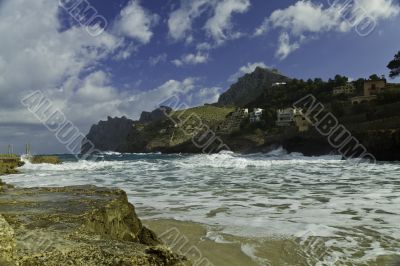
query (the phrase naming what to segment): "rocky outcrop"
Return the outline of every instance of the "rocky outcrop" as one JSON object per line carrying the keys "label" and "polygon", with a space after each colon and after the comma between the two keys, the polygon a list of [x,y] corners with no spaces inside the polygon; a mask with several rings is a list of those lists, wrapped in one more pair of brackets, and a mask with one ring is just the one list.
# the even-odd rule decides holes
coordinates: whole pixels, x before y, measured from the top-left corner
{"label": "rocky outcrop", "polygon": [[93,147],[87,144],[88,139],[95,147],[95,148],[101,151],[113,151],[117,150],[120,145],[123,144],[127,137],[134,124],[134,121],[126,118],[127,117],[118,118],[114,118],[108,117],[108,121],[101,121],[96,125],[92,126],[89,133],[83,141],[82,148],[82,153],[86,152]]}
{"label": "rocky outcrop", "polygon": [[368,151],[370,153],[379,161],[400,161],[400,129],[392,129],[390,130],[373,130],[362,133],[357,135],[358,138]]}
{"label": "rocky outcrop", "polygon": [[13,263],[13,259],[15,255],[15,248],[16,244],[15,240],[14,231],[1,214],[0,216],[0,265],[8,265],[12,263]]}
{"label": "rocky outcrop", "polygon": [[145,112],[147,111],[142,112],[141,116],[140,117],[139,122],[143,123],[147,123],[156,122],[158,121],[166,118],[166,114],[170,113],[172,110],[172,108],[165,106],[160,106],[162,107],[158,108],[151,112]]}
{"label": "rocky outcrop", "polygon": [[6,157],[2,156],[4,157],[0,157],[0,175],[7,174],[14,174],[18,172],[16,168],[20,167],[24,165],[24,162],[21,161],[20,157],[15,156],[11,157]]}
{"label": "rocky outcrop", "polygon": [[31,188],[27,189],[15,188],[7,188],[0,195],[0,265],[117,265],[188,265],[189,263],[185,258],[174,253],[169,248],[164,246],[153,232],[143,226],[140,220],[135,213],[134,206],[128,202],[126,193],[122,190],[101,188],[90,186],[81,186],[79,187],[51,188]]}
{"label": "rocky outcrop", "polygon": [[258,97],[263,94],[264,90],[271,89],[274,83],[280,83],[285,82],[289,80],[289,78],[275,71],[258,67],[257,67],[253,73],[247,74],[239,79],[237,83],[233,84],[226,92],[221,95],[218,101],[218,105],[229,106],[244,106],[253,101]]}
{"label": "rocky outcrop", "polygon": [[29,158],[30,163],[35,164],[53,164],[55,165],[60,164],[62,163],[61,159],[57,156],[33,156]]}

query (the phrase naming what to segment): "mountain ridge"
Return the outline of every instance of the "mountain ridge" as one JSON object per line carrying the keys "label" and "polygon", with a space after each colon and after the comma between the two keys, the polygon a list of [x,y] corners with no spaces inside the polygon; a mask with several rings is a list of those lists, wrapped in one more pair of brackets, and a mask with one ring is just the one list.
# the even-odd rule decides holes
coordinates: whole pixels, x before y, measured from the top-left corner
{"label": "mountain ridge", "polygon": [[275,83],[284,83],[290,80],[290,78],[280,73],[276,70],[272,70],[264,68],[258,67],[252,73],[246,74],[240,78],[238,80],[236,83],[232,84],[228,90],[220,95],[217,105],[222,106],[236,106],[241,107],[245,106],[263,94],[265,90],[271,89]]}

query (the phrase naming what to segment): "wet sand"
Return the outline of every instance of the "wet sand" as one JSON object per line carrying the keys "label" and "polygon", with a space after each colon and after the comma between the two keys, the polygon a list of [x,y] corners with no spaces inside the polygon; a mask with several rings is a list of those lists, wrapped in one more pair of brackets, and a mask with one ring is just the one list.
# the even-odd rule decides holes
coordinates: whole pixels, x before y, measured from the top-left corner
{"label": "wet sand", "polygon": [[308,242],[302,243],[295,239],[283,238],[281,239],[272,237],[270,238],[263,237],[257,238],[253,237],[249,238],[235,236],[224,234],[215,229],[208,226],[197,223],[180,221],[169,219],[160,219],[158,220],[147,220],[143,221],[144,224],[157,233],[161,240],[170,246],[173,251],[183,254],[193,261],[196,266],[210,265],[221,266],[265,265],[270,266],[292,266],[341,265],[396,266],[400,266],[400,257],[392,256],[379,257],[376,261],[371,261],[366,264],[357,264],[338,261],[331,257],[324,248],[326,246],[319,244],[321,239],[310,239]]}
{"label": "wet sand", "polygon": [[[170,245],[174,251],[188,256],[197,265],[202,265],[207,260],[216,266],[249,265],[249,266],[258,265],[303,265],[298,263],[302,258],[302,254],[298,252],[290,252],[297,250],[295,242],[287,239],[246,238],[239,237],[220,233],[216,235],[207,234],[207,226],[202,224],[172,220],[146,220],[143,223],[157,233],[166,244]],[[202,258],[206,258],[202,262],[197,253],[192,251],[196,248],[200,251]],[[194,256],[189,253],[195,253]]]}

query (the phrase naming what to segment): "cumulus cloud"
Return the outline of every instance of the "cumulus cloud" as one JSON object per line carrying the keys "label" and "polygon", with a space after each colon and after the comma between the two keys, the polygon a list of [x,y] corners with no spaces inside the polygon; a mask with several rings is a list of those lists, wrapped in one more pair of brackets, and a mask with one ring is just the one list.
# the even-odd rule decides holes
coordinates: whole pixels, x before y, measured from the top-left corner
{"label": "cumulus cloud", "polygon": [[177,41],[184,40],[188,43],[193,42],[193,31],[192,26],[195,20],[199,18],[204,14],[208,15],[211,14],[206,21],[203,28],[207,34],[216,45],[219,45],[226,41],[240,37],[242,34],[233,30],[232,17],[235,13],[244,13],[248,11],[250,6],[250,0],[198,0],[194,1],[188,0],[181,0],[181,4],[179,8],[173,11],[170,15],[168,20],[169,34],[171,38]]}
{"label": "cumulus cloud", "polygon": [[115,30],[119,33],[123,35],[136,40],[144,44],[149,43],[153,35],[152,27],[156,25],[159,19],[158,15],[150,13],[149,11],[143,8],[140,4],[138,0],[131,0],[123,10],[121,11],[120,16],[115,24]]}
{"label": "cumulus cloud", "polygon": [[194,1],[188,0],[181,0],[181,7],[171,13],[168,20],[169,34],[174,40],[180,40],[184,39],[189,36],[190,38],[190,33],[192,30],[192,25],[193,21],[202,15],[210,6],[215,0],[198,0]]}
{"label": "cumulus cloud", "polygon": [[[53,90],[60,87],[66,80],[78,79],[81,72],[96,64],[121,48],[123,41],[116,37],[105,32],[96,38],[91,37],[83,28],[73,27],[64,31],[57,31],[60,27],[58,19],[58,3],[50,0],[28,1],[24,0],[3,1],[0,11],[0,34],[2,38],[0,46],[1,61],[5,63],[6,67],[0,77],[0,89],[2,97],[0,99],[0,107],[21,107],[18,99],[31,90]],[[37,14],[42,10],[46,10],[38,20]],[[73,89],[63,91],[66,95],[73,93]],[[18,116],[10,119],[18,119]],[[16,13],[21,14],[16,17]]]}
{"label": "cumulus cloud", "polygon": [[300,47],[300,43],[298,42],[290,43],[290,38],[288,33],[284,32],[280,34],[279,40],[278,49],[276,52],[276,56],[282,60],[286,58],[287,56]]}
{"label": "cumulus cloud", "polygon": [[[284,9],[280,9],[276,10],[268,17],[264,21],[254,32],[254,36],[259,36],[265,34],[272,29],[276,29],[281,30],[278,46],[277,56],[282,59],[286,58],[289,54],[299,48],[301,44],[307,36],[316,36],[321,33],[330,31],[347,32],[367,19],[372,22],[368,26],[374,25],[381,20],[390,18],[396,16],[400,13],[400,6],[392,0],[368,0],[346,1],[332,0],[327,2],[332,4],[330,5],[317,4],[309,0],[299,1],[292,5]],[[292,37],[296,39],[292,44],[288,41]]]}
{"label": "cumulus cloud", "polygon": [[241,34],[236,32],[232,32],[233,25],[231,19],[234,13],[243,13],[247,12],[250,6],[250,0],[222,0],[224,1],[219,1],[214,10],[214,15],[205,23],[205,28],[209,35],[219,44],[229,39],[234,39],[241,36]]}
{"label": "cumulus cloud", "polygon": [[[161,99],[174,93],[182,93],[188,97],[192,95],[199,97],[199,101],[213,99],[214,95],[205,94],[195,95],[205,88],[198,84],[198,80],[193,78],[186,79],[182,81],[171,80],[159,87],[142,92],[128,91],[121,91],[113,85],[112,76],[101,64],[106,60],[112,59],[122,52],[132,47],[125,37],[116,33],[114,28],[109,32],[105,31],[95,39],[88,34],[85,28],[77,25],[61,30],[58,1],[48,0],[5,0],[0,7],[0,129],[0,146],[10,143],[21,143],[32,142],[36,151],[48,152],[53,151],[64,151],[62,147],[45,127],[21,104],[20,100],[32,92],[38,90],[42,91],[45,96],[51,100],[54,108],[58,109],[84,133],[88,132],[90,125],[109,116],[120,116],[124,115],[134,117],[144,110],[151,110]],[[136,39],[145,42],[151,39],[151,34],[145,31],[140,34],[130,33]],[[130,3],[129,8],[139,3],[135,1]],[[164,60],[163,54],[156,61]],[[117,23],[125,24],[118,19]]]}
{"label": "cumulus cloud", "polygon": [[158,107],[172,97],[178,97],[183,105],[188,106],[194,106],[201,105],[205,103],[214,103],[218,98],[223,88],[215,87],[208,88],[199,84],[199,78],[190,77],[180,81],[178,80],[169,80],[158,87],[126,97],[126,101],[120,103],[120,108],[123,109],[129,110],[135,114],[134,118],[137,118],[141,111],[151,111]]}
{"label": "cumulus cloud", "polygon": [[277,28],[281,28],[291,32],[294,35],[298,36],[306,32],[320,32],[330,30],[338,25],[340,15],[335,8],[328,8],[324,9],[322,4],[314,4],[309,1],[300,1],[284,10],[277,10],[273,12],[269,18],[272,27]]}
{"label": "cumulus cloud", "polygon": [[209,55],[204,53],[198,52],[196,54],[192,54],[192,53],[184,55],[179,59],[176,59],[172,61],[173,64],[179,67],[179,66],[188,65],[194,65],[206,63],[209,59]]}
{"label": "cumulus cloud", "polygon": [[261,62],[256,62],[254,63],[249,63],[239,68],[239,70],[235,73],[229,77],[228,81],[231,82],[235,82],[242,76],[246,74],[254,72],[254,70],[258,67],[264,68],[268,68],[268,67],[265,63]]}

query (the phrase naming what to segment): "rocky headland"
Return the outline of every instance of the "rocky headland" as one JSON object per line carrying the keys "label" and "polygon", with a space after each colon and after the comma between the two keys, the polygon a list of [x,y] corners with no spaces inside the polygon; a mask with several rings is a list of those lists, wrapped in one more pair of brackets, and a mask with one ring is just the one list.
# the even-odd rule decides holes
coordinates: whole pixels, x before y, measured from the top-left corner
{"label": "rocky headland", "polygon": [[[329,144],[327,137],[322,135],[312,126],[306,131],[299,131],[294,125],[283,127],[276,125],[278,111],[290,107],[301,98],[311,94],[324,104],[324,114],[331,112],[351,133],[377,160],[386,161],[400,160],[400,96],[400,86],[396,84],[388,84],[385,92],[378,95],[375,101],[357,104],[351,102],[352,97],[362,92],[366,80],[362,79],[349,83],[347,78],[338,75],[326,82],[318,79],[304,81],[289,78],[273,70],[258,68],[252,73],[246,74],[221,95],[217,103],[181,110],[173,110],[161,107],[151,112],[143,112],[140,119],[135,121],[124,118],[116,118],[101,122],[93,127],[87,137],[99,150],[134,153],[141,152],[184,153],[214,153],[223,150],[229,150],[240,153],[268,152],[280,146],[289,152],[299,152],[307,156],[315,156],[341,153]],[[240,117],[237,110],[247,110],[251,112],[255,108],[262,108],[264,114],[256,124],[247,117]],[[350,95],[334,94],[334,90],[345,86],[354,88]]]}
{"label": "rocky headland", "polygon": [[[82,145],[82,151],[84,154],[87,150],[93,148],[89,145],[85,145],[86,138],[90,141],[95,144],[96,148],[102,151],[111,151],[118,150],[125,141],[129,133],[132,128],[134,121],[125,117],[119,118],[114,118],[108,117],[107,121],[101,121],[97,124],[92,126]],[[112,132],[112,134],[109,133]]]}

